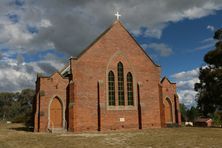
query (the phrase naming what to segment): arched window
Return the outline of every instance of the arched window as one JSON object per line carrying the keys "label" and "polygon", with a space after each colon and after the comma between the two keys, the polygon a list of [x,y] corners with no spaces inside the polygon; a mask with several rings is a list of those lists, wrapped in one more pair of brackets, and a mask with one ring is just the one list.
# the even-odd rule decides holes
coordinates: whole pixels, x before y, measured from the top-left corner
{"label": "arched window", "polygon": [[115,81],[114,74],[111,70],[108,75],[108,80],[109,94],[109,104],[110,106],[114,106],[115,104]]}
{"label": "arched window", "polygon": [[131,73],[129,72],[128,71],[127,78],[127,89],[128,101],[128,105],[134,105],[133,94],[133,78]]}
{"label": "arched window", "polygon": [[118,69],[118,102],[120,106],[125,105],[124,96],[124,74],[123,65],[120,61],[117,66],[118,67],[117,71]]}

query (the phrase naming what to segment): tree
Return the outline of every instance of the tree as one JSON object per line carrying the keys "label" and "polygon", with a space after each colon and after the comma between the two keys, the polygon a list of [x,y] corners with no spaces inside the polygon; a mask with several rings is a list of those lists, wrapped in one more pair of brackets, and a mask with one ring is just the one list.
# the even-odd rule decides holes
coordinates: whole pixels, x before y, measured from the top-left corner
{"label": "tree", "polygon": [[16,117],[15,115],[14,121],[19,122],[24,122],[28,124],[33,124],[31,123],[32,119],[32,104],[34,97],[35,93],[34,90],[30,89],[25,89],[21,91],[22,92],[18,94],[18,99],[17,101],[20,106],[19,111],[19,113]]}
{"label": "tree", "polygon": [[222,105],[222,29],[220,29],[216,31],[214,35],[214,39],[217,41],[215,45],[215,49],[212,50],[207,53],[204,57],[204,61],[205,61],[207,65],[203,67],[200,68],[199,77],[200,82],[195,84],[195,90],[198,92],[196,98],[197,96],[197,101],[198,105],[201,109],[202,113],[206,116],[213,115],[217,108],[221,107]]}
{"label": "tree", "polygon": [[183,122],[188,121],[192,121],[192,122],[198,117],[199,113],[199,111],[197,107],[192,106],[190,109],[185,106],[184,104],[180,104],[180,110],[182,118],[181,118]]}
{"label": "tree", "polygon": [[32,104],[35,93],[34,90],[30,89],[25,89],[20,92],[14,93],[4,92],[0,93],[0,119],[9,120],[15,122],[20,122],[27,123],[28,125],[32,124],[31,122],[33,117],[32,108]]}
{"label": "tree", "polygon": [[187,116],[188,120],[194,122],[197,117],[198,117],[199,113],[198,109],[197,108],[192,106],[191,108],[187,110]]}
{"label": "tree", "polygon": [[182,122],[188,121],[187,120],[187,109],[185,105],[184,104],[180,104],[180,109],[181,115],[182,119],[181,117]]}
{"label": "tree", "polygon": [[0,93],[0,119],[6,120],[7,119],[11,119],[11,115],[12,116],[10,112],[11,111],[10,108],[11,105],[14,100],[15,96],[15,93],[3,92],[4,93]]}

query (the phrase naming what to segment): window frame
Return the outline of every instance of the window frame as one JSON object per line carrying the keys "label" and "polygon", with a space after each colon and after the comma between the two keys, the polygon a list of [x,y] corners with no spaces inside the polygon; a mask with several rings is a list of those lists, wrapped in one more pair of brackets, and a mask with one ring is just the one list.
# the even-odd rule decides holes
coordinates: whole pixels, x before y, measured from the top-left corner
{"label": "window frame", "polygon": [[128,72],[127,75],[127,96],[128,106],[134,106],[134,97],[133,94],[134,96],[133,89],[133,77],[131,72]]}
{"label": "window frame", "polygon": [[108,76],[108,105],[111,106],[115,106],[116,105],[115,96],[115,76],[113,71],[109,71]]}
{"label": "window frame", "polygon": [[124,68],[122,63],[120,61],[117,65],[118,82],[118,105],[121,106],[125,106],[125,96],[124,92],[125,94],[124,87]]}

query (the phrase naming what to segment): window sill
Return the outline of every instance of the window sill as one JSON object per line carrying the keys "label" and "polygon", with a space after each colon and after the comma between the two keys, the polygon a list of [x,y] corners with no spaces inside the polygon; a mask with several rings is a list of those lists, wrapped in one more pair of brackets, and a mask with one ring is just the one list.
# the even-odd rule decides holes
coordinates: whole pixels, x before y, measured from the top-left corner
{"label": "window sill", "polygon": [[137,108],[134,104],[134,106],[107,106],[106,109],[109,110],[137,110]]}

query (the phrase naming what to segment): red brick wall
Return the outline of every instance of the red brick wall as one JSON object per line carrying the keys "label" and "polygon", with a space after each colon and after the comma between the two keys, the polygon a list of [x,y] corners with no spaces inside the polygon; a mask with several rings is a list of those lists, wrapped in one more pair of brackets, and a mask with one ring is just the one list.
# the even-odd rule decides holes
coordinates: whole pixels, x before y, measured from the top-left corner
{"label": "red brick wall", "polygon": [[[181,116],[179,108],[179,100],[177,96],[176,89],[176,85],[175,83],[171,83],[167,78],[163,78],[165,79],[163,80],[161,86],[162,84],[162,95],[163,105],[164,107],[165,105],[165,109],[163,106],[164,115],[165,115],[164,120],[165,124],[167,122],[166,120],[167,116],[171,116],[170,115],[166,114],[170,112],[166,112],[166,110],[170,110],[166,108],[168,103],[167,101],[167,97],[169,99],[172,105],[173,122],[174,123],[176,123],[176,119],[179,125],[181,125]],[[176,99],[176,103],[175,101]]]}
{"label": "red brick wall", "polygon": [[50,105],[50,101],[56,97],[58,97],[63,104],[64,112],[66,108],[67,96],[66,92],[67,94],[68,79],[63,79],[57,72],[50,77],[41,77],[37,79],[37,84],[36,82],[37,87],[36,92],[37,92],[36,99],[36,106],[35,121],[34,130],[42,132],[43,131],[48,131],[48,121],[49,123],[48,116],[48,108],[50,108],[49,103]]}
{"label": "red brick wall", "polygon": [[[98,89],[97,85],[99,81],[100,95],[100,121],[102,130],[126,128],[138,128],[137,91],[137,85],[139,81],[141,83],[140,90],[140,96],[142,112],[142,124],[143,128],[152,127],[161,127],[160,116],[159,90],[160,68],[154,64],[144,53],[127,32],[118,21],[110,30],[83,54],[77,59],[71,60],[71,64],[73,77],[76,87],[75,96],[76,96],[74,104],[75,123],[73,128],[77,131],[87,130],[97,130],[98,126],[98,112],[97,108],[98,96]],[[133,107],[126,106],[122,107],[117,106],[113,108],[108,107],[107,80],[107,76],[110,69],[115,73],[116,91],[117,94],[117,63],[121,61],[124,67],[125,86],[125,100],[127,100],[126,89],[126,78],[127,72],[131,72],[133,76],[134,94],[134,98],[135,106]],[[120,122],[120,118],[125,118],[125,122]],[[115,103],[119,103],[117,99]],[[116,94],[116,99],[118,98]]]}

